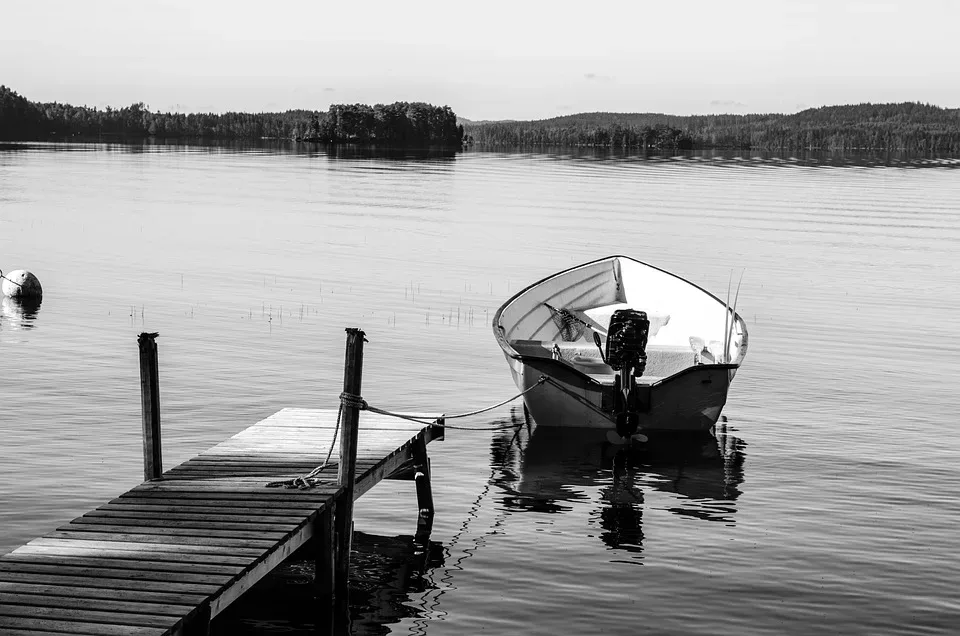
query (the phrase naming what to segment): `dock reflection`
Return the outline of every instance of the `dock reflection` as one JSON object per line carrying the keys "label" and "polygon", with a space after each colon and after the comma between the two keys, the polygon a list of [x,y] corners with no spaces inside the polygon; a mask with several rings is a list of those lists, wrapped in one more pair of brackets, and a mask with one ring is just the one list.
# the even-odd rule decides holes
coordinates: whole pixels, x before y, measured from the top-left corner
{"label": "dock reflection", "polygon": [[609,444],[603,430],[542,427],[524,420],[519,408],[510,416],[514,427],[498,431],[491,442],[491,463],[494,473],[493,482],[503,492],[499,498],[504,509],[512,512],[563,513],[580,504],[599,503],[593,515],[599,525],[598,537],[609,547],[641,552],[644,537],[642,525],[645,496],[653,491],[675,495],[668,510],[675,514],[713,522],[735,524],[736,503],[744,477],[745,443],[728,432],[726,424],[719,422],[714,434],[659,436],[642,445],[620,446]]}
{"label": "dock reflection", "polygon": [[[440,543],[431,541],[424,545],[411,536],[384,536],[355,531],[352,545],[349,599],[349,616],[339,614],[334,619],[334,633],[373,635],[392,633],[390,627],[404,619],[421,617],[423,611],[410,603],[411,596],[436,588],[428,572],[444,565],[444,551]],[[212,622],[211,636],[317,635],[330,633],[330,619],[317,599],[314,584],[314,560],[308,544],[244,595],[244,602],[234,604]]]}

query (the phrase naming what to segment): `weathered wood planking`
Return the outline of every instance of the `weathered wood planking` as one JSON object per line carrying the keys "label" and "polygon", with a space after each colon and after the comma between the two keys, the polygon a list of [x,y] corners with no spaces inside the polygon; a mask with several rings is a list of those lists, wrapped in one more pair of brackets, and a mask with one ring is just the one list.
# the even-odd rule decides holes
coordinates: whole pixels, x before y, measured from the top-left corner
{"label": "weathered wood planking", "polygon": [[[303,475],[324,461],[333,440],[337,411],[284,409],[165,473],[160,480],[146,482],[82,516],[0,558],[0,634],[136,634],[162,635],[183,633],[193,621],[205,622],[219,613],[318,532],[340,489],[336,482],[338,466],[337,448],[322,475],[330,481],[310,490],[267,488],[266,483]],[[442,428],[362,411],[356,467],[355,499],[414,459],[415,449],[443,436]]]}

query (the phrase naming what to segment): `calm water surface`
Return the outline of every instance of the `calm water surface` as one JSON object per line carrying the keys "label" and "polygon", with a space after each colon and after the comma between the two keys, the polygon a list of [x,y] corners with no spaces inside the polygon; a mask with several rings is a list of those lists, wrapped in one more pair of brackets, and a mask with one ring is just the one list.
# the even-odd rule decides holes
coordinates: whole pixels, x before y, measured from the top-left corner
{"label": "calm water surface", "polygon": [[[358,503],[353,629],[358,634],[612,634],[953,633],[960,618],[960,497],[958,411],[960,280],[960,173],[954,160],[878,162],[706,157],[659,159],[531,154],[465,153],[454,158],[380,159],[273,150],[17,145],[0,148],[0,269],[32,269],[45,286],[42,306],[33,313],[4,300],[0,319],[0,554],[135,486],[142,476],[136,334],[159,331],[165,466],[172,466],[285,406],[334,408],[341,387],[344,326],[367,330],[363,396],[381,408],[457,412],[493,403],[516,393],[488,324],[495,308],[519,288],[567,266],[615,253],[627,254],[684,276],[722,296],[731,277],[745,271],[738,305],[750,328],[751,350],[731,389],[725,430],[695,453],[641,454],[619,459],[597,440],[525,428],[511,406],[463,424],[504,430],[453,431],[431,448],[437,513],[430,558],[415,564],[410,538],[415,526],[415,496],[410,482],[385,482]],[[223,619],[221,633],[310,633],[309,599],[297,599],[295,570],[270,583],[282,591]]]}

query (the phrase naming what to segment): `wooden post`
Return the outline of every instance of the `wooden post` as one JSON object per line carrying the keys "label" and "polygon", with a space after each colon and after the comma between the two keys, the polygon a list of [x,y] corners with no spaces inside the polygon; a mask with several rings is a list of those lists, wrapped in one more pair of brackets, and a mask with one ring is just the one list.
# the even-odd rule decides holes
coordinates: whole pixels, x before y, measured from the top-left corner
{"label": "wooden post", "polygon": [[433,502],[429,460],[427,455],[426,442],[422,434],[413,444],[411,449],[413,457],[415,475],[414,475],[419,512],[415,542],[425,546],[431,533],[434,514],[434,506]]}
{"label": "wooden post", "polygon": [[334,501],[329,507],[319,514],[314,522],[315,580],[316,593],[319,600],[317,622],[317,632],[322,633],[333,633],[334,623],[334,606],[335,596],[336,546],[334,522],[336,505]]}
{"label": "wooden post", "polygon": [[[337,550],[335,580],[335,588],[338,601],[345,600],[348,584],[353,525],[354,493],[358,437],[359,409],[356,405],[343,404],[341,418],[341,441],[338,478],[338,483],[344,489],[336,506],[335,527],[337,538]],[[348,395],[359,397],[361,393],[363,350],[363,344],[366,340],[364,332],[357,328],[347,328],[343,392]]]}
{"label": "wooden post", "polygon": [[314,535],[316,539],[315,562],[316,567],[315,578],[318,594],[322,597],[328,596],[332,598],[334,593],[335,551],[336,547],[335,542],[334,518],[336,513],[336,502],[331,507],[320,513],[315,521],[315,530]]}
{"label": "wooden post", "polygon": [[194,613],[185,620],[180,632],[182,636],[209,636],[211,623],[211,610],[209,602],[204,602]]}
{"label": "wooden post", "polygon": [[160,404],[157,347],[155,339],[159,333],[141,333],[138,338],[140,357],[140,369],[142,404],[143,445],[144,457],[144,480],[149,481],[159,478],[163,472],[162,465],[160,413]]}

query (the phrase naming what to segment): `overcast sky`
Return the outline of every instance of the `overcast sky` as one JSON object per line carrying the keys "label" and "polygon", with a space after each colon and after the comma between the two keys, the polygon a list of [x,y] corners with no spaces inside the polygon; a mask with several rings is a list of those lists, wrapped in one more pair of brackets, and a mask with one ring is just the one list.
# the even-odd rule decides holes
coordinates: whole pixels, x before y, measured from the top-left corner
{"label": "overcast sky", "polygon": [[952,0],[797,0],[671,0],[620,2],[597,0],[527,2],[523,0],[445,1],[205,0],[47,0],[40,2],[4,0],[0,20],[0,81],[31,100],[118,107],[141,101],[157,111],[267,111],[295,108],[325,110],[330,103],[421,101],[449,105],[461,116],[473,119],[534,119],[585,111],[696,113],[794,112],[812,106],[866,102],[922,101],[948,107],[960,107],[960,53],[956,50],[960,3]]}

